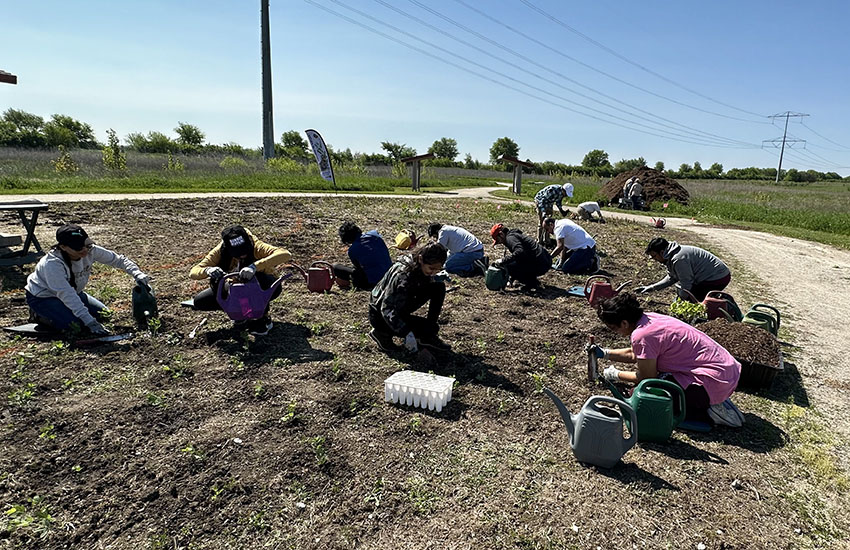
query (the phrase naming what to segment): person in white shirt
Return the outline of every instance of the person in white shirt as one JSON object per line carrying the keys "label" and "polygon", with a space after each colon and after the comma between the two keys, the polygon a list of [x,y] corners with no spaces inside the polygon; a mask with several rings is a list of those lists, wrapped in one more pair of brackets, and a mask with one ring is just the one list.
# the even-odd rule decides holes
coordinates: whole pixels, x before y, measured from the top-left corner
{"label": "person in white shirt", "polygon": [[29,275],[25,286],[27,303],[34,321],[60,331],[66,331],[76,324],[79,329],[87,329],[94,335],[105,335],[109,332],[101,323],[103,311],[107,309],[105,305],[83,291],[88,282],[94,262],[102,263],[125,271],[140,284],[149,285],[150,279],[136,264],[124,256],[94,244],[84,229],[78,225],[70,224],[59,228],[56,233],[57,244],[39,261],[33,273]]}
{"label": "person in white shirt", "polygon": [[448,250],[448,258],[444,267],[445,272],[462,275],[472,275],[477,272],[483,275],[489,265],[484,254],[484,246],[482,242],[466,229],[460,227],[431,222],[427,230],[429,236],[437,242],[443,245]]}
{"label": "person in white shirt", "polygon": [[579,204],[577,211],[577,215],[578,219],[586,221],[597,221],[597,219],[592,216],[593,213],[597,213],[599,223],[606,223],[602,215],[601,206],[600,202],[589,201]]}
{"label": "person in white shirt", "polygon": [[571,274],[584,274],[596,272],[599,267],[599,259],[597,255],[595,240],[579,225],[567,219],[556,220],[548,217],[544,222],[544,228],[547,233],[554,235],[557,245],[551,254],[551,258],[557,258],[555,269]]}

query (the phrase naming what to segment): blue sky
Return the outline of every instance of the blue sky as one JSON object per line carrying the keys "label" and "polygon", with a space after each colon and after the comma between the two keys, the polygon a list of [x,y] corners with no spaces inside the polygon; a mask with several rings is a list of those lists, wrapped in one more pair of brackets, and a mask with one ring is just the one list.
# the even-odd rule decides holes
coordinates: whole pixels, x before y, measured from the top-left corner
{"label": "blue sky", "polygon": [[[378,153],[381,140],[405,143],[424,153],[432,142],[442,137],[456,138],[460,152],[486,162],[491,144],[504,135],[520,144],[520,157],[577,164],[591,148],[608,151],[611,161],[642,156],[652,165],[660,159],[669,169],[698,160],[705,168],[717,161],[726,167],[777,166],[779,149],[762,150],[762,141],[782,136],[782,124],[772,125],[768,115],[792,111],[811,115],[790,121],[789,134],[808,143],[787,152],[782,168],[814,169],[850,175],[850,118],[847,22],[850,18],[850,1],[694,1],[422,0],[270,0],[275,136],[289,129],[317,128],[333,147]],[[4,29],[0,36],[0,69],[18,75],[18,86],[0,85],[0,111],[12,106],[46,117],[59,112],[91,124],[102,141],[111,127],[122,137],[131,132],[161,131],[171,136],[179,120],[199,126],[211,143],[236,142],[253,148],[262,144],[259,42],[259,0],[0,1]],[[340,18],[326,10],[337,12],[360,24]],[[360,26],[369,26],[394,40]]]}

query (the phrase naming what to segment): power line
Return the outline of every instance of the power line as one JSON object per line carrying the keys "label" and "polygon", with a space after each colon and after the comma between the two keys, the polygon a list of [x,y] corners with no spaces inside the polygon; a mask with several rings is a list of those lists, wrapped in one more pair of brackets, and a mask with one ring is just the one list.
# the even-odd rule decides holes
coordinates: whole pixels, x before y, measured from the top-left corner
{"label": "power line", "polygon": [[[661,134],[608,120],[580,111],[559,103],[551,101],[468,68],[399,39],[318,3],[313,0],[303,0],[306,2],[338,17],[415,51],[488,81],[512,90],[550,105],[596,120],[645,134],[676,141],[712,147],[725,148],[741,148],[728,145],[723,145],[690,139],[678,139],[669,135]],[[411,34],[361,11],[346,5],[338,0],[329,0],[332,2],[386,27],[466,62],[483,70],[494,73],[510,81],[547,95],[573,104],[577,103],[532,85],[471,60]],[[587,109],[598,112],[607,117],[647,128],[645,125],[626,120],[611,114],[605,113],[584,105],[578,104]],[[673,134],[685,138],[692,138],[679,134]]]}
{"label": "power line", "polygon": [[[468,27],[428,6],[417,0],[408,0],[413,4],[445,21],[486,42],[515,56],[523,61],[556,75],[563,79],[589,91],[634,110],[675,125],[679,130],[683,129],[702,135],[697,137],[704,140],[706,136],[732,144],[736,144],[757,149],[758,145],[753,144],[704,131],[660,116],[618,99],[601,91],[585,85],[506,46]],[[509,62],[491,53],[430,24],[423,20],[389,4],[384,0],[373,0],[376,2],[435,31],[476,50],[492,58],[523,70],[536,77],[579,96],[624,113],[660,126],[670,128],[674,127],[632,113],[583,93],[578,92],[528,70],[528,69]]]}
{"label": "power line", "polygon": [[850,147],[848,147],[832,140],[820,134],[808,126],[801,120],[801,125],[806,128],[814,134],[819,137],[831,143],[840,147],[846,151],[850,151]]}
{"label": "power line", "polygon": [[687,87],[638,63],[626,57],[612,49],[584,34],[552,15],[538,7],[528,0],[518,0],[536,12],[600,48],[614,56],[666,82],[700,97],[728,108],[747,114],[759,117],[763,117],[763,115],[734,106],[718,100]]}
{"label": "power line", "polygon": [[[781,148],[776,178],[776,182],[778,184],[786,143],[794,143],[801,142],[805,143],[805,140],[801,140],[793,138],[790,140],[787,139],[787,132],[788,122],[790,117],[801,117],[810,116],[807,114],[797,113],[793,113],[789,111],[785,111],[787,112],[768,116],[773,119],[785,117],[785,125],[783,135],[781,139]],[[780,139],[781,138],[776,138],[772,140],[764,140],[763,145],[766,143],[772,143],[775,148]]]}

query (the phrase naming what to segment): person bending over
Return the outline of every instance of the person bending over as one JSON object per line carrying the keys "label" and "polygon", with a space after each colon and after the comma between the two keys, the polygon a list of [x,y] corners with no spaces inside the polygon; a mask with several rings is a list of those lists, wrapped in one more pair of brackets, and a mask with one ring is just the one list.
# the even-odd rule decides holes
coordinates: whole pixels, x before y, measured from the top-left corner
{"label": "person bending over", "polygon": [[[433,276],[443,269],[447,256],[447,249],[439,243],[430,242],[395,262],[372,290],[369,308],[369,320],[372,327],[369,336],[383,352],[397,349],[392,337],[403,337],[405,348],[411,352],[417,352],[421,346],[444,351],[451,348],[438,337],[439,328],[438,321],[445,298],[446,290],[445,283],[434,281]],[[428,310],[426,318],[413,314],[427,302]]]}
{"label": "person bending over", "polygon": [[543,244],[547,241],[547,236],[543,228],[544,219],[553,215],[553,205],[557,207],[562,216],[566,216],[569,213],[563,209],[562,204],[564,198],[572,198],[574,191],[574,186],[570,183],[566,183],[562,185],[550,185],[539,190],[535,196],[535,204],[538,217],[538,243]]}
{"label": "person bending over", "polygon": [[37,264],[33,273],[28,276],[25,288],[26,300],[30,310],[30,317],[34,321],[60,331],[86,328],[94,335],[108,335],[108,331],[101,323],[106,305],[84,292],[90,277],[94,263],[102,263],[125,271],[140,284],[149,285],[150,279],[135,263],[124,256],[94,244],[84,229],[77,224],[62,225],[56,232],[57,243]]}
{"label": "person bending over", "polygon": [[630,339],[630,347],[619,349],[604,349],[596,345],[589,345],[587,349],[594,352],[597,358],[636,365],[637,371],[621,371],[610,365],[602,373],[607,381],[635,384],[647,378],[670,379],[683,388],[686,402],[686,420],[738,427],[743,424],[743,416],[729,398],[737,387],[742,367],[728,351],[698,329],[673,317],[656,313],[645,313],[634,294],[622,293],[612,298],[604,300],[597,307],[598,318],[611,330]]}
{"label": "person bending over", "polygon": [[[219,285],[222,284],[224,275],[235,272],[239,272],[239,279],[247,282],[255,277],[261,288],[268,289],[276,279],[274,267],[291,262],[291,255],[288,250],[270,245],[258,239],[248,230],[240,225],[233,225],[224,229],[221,234],[221,241],[196,265],[190,270],[190,277],[195,280],[209,279],[210,286],[194,296],[194,309],[208,311],[221,309],[216,297]],[[265,335],[274,327],[269,312],[269,304],[262,318],[248,321],[245,326],[253,335]],[[272,300],[281,294],[281,287],[272,294]]]}
{"label": "person bending over", "polygon": [[490,233],[494,245],[501,244],[505,246],[509,254],[502,259],[496,261],[492,264],[507,269],[510,278],[525,286],[529,290],[541,287],[538,277],[543,275],[552,268],[552,261],[550,255],[541,245],[530,238],[517,229],[509,229],[500,223],[492,226]]}
{"label": "person bending over", "polygon": [[377,230],[371,230],[365,233],[352,221],[346,221],[340,227],[338,232],[341,243],[349,245],[348,255],[354,267],[341,264],[334,264],[333,268],[336,278],[353,284],[354,288],[360,290],[371,290],[386,272],[392,264],[388,249],[382,237]]}
{"label": "person bending over", "polygon": [[[587,201],[578,205],[577,214],[577,218],[584,221],[590,221],[592,222],[597,221],[600,223],[605,223],[605,219],[603,218],[601,209],[602,203],[595,201]],[[593,213],[598,214],[598,219],[593,217]]]}
{"label": "person bending over", "polygon": [[544,229],[549,234],[554,234],[557,244],[556,248],[551,252],[551,257],[556,259],[556,269],[569,274],[586,274],[596,272],[599,267],[599,259],[597,254],[595,240],[579,225],[567,219],[556,220],[552,218],[547,218],[544,223]]}
{"label": "person bending over", "polygon": [[635,293],[644,293],[663,289],[678,283],[677,293],[679,297],[685,300],[702,302],[709,291],[725,289],[731,279],[731,272],[724,262],[706,250],[693,246],[681,245],[674,241],[669,243],[665,238],[656,237],[650,241],[645,251],[653,260],[666,266],[668,273],[664,278],[652,284],[636,288]]}
{"label": "person bending over", "polygon": [[447,249],[448,253],[448,258],[445,264],[445,272],[468,276],[478,272],[483,275],[487,268],[485,260],[483,243],[467,230],[461,227],[432,223],[427,227],[428,235]]}

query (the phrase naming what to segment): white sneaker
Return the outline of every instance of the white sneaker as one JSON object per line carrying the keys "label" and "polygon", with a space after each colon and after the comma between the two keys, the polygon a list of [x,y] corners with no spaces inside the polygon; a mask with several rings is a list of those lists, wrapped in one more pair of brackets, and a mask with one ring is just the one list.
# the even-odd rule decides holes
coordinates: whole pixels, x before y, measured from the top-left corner
{"label": "white sneaker", "polygon": [[711,405],[708,410],[708,414],[715,424],[730,427],[738,428],[742,426],[745,420],[743,415],[739,409],[731,402],[731,399],[728,399],[719,404]]}

